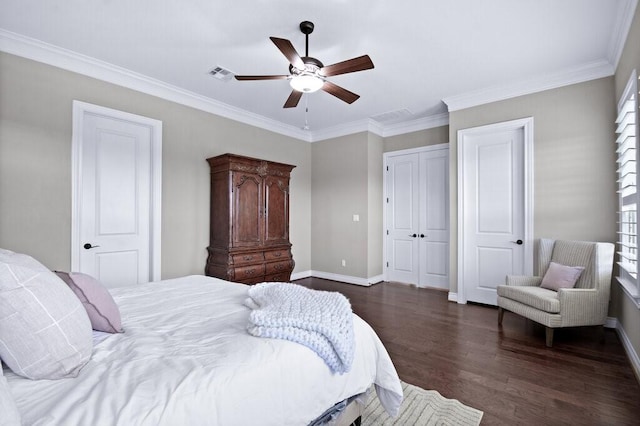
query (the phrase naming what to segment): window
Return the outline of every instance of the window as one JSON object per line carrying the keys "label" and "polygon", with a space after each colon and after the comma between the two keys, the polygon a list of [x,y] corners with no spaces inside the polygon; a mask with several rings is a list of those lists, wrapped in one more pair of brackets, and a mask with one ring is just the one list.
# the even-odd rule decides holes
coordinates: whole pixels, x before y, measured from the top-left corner
{"label": "window", "polygon": [[619,274],[617,278],[627,293],[635,300],[636,304],[640,307],[640,282],[638,278],[638,215],[639,195],[637,189],[638,166],[640,165],[638,144],[640,140],[638,136],[638,90],[636,70],[634,70],[619,102],[616,123],[617,162],[619,206],[618,237],[618,256]]}

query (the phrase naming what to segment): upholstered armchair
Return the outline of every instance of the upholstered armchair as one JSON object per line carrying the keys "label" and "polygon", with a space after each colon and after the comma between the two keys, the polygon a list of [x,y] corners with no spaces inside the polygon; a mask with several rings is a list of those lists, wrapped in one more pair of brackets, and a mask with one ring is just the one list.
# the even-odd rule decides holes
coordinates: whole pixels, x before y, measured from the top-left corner
{"label": "upholstered armchair", "polygon": [[[581,326],[603,325],[607,318],[614,252],[614,244],[604,243],[541,239],[539,243],[538,256],[537,276],[532,277],[520,276],[506,276],[506,285],[497,286],[498,324],[502,324],[505,309],[544,325],[546,329],[546,346],[551,347],[553,342],[553,332],[555,328]],[[555,272],[561,264],[579,270],[583,268],[573,288],[550,289],[548,284],[553,272],[545,276],[550,268],[550,264]]]}

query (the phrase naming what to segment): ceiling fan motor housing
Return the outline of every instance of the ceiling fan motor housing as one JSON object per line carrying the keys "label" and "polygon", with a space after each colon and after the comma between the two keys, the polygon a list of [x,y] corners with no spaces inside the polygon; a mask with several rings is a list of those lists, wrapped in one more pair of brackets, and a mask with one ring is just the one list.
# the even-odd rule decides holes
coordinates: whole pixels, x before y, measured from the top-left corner
{"label": "ceiling fan motor housing", "polygon": [[314,29],[314,25],[312,22],[308,21],[304,21],[300,23],[300,29],[303,34],[307,35],[312,33]]}

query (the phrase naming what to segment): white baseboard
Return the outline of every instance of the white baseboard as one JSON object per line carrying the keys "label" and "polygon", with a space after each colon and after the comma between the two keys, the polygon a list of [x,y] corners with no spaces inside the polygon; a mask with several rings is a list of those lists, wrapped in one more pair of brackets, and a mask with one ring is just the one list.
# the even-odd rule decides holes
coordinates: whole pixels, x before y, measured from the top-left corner
{"label": "white baseboard", "polygon": [[290,280],[293,281],[301,279],[311,277],[312,275],[312,271],[310,270],[306,270],[308,271],[304,271],[293,273],[292,274]]}
{"label": "white baseboard", "polygon": [[448,301],[453,302],[457,302],[458,300],[458,298],[457,293],[451,292],[449,292],[448,295]]}
{"label": "white baseboard", "polygon": [[369,286],[384,281],[383,275],[380,275],[368,278],[357,277],[312,270],[308,270],[306,271],[298,272],[291,274],[291,281],[310,277],[314,277],[358,285],[365,286]]}
{"label": "white baseboard", "polygon": [[618,323],[617,318],[611,317],[607,317],[604,326],[606,328],[616,329],[618,327]]}
{"label": "white baseboard", "polygon": [[621,324],[617,320],[617,318],[608,317],[605,327],[611,328],[615,328],[630,361],[633,369],[637,379],[640,383],[640,358],[638,354],[632,344],[629,338]]}
{"label": "white baseboard", "polygon": [[350,276],[319,271],[311,271],[313,277],[316,277],[336,281],[359,285],[364,286],[370,286],[369,280],[365,278],[357,277]]}

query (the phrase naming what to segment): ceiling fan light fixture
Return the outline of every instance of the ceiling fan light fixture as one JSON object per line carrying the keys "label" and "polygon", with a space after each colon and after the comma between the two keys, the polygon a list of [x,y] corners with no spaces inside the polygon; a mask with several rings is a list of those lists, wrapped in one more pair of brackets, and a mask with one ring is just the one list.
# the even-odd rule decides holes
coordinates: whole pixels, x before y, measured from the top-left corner
{"label": "ceiling fan light fixture", "polygon": [[314,75],[304,74],[295,75],[291,78],[290,83],[291,86],[294,90],[305,93],[312,93],[317,91],[322,88],[324,84],[324,80],[319,77]]}

